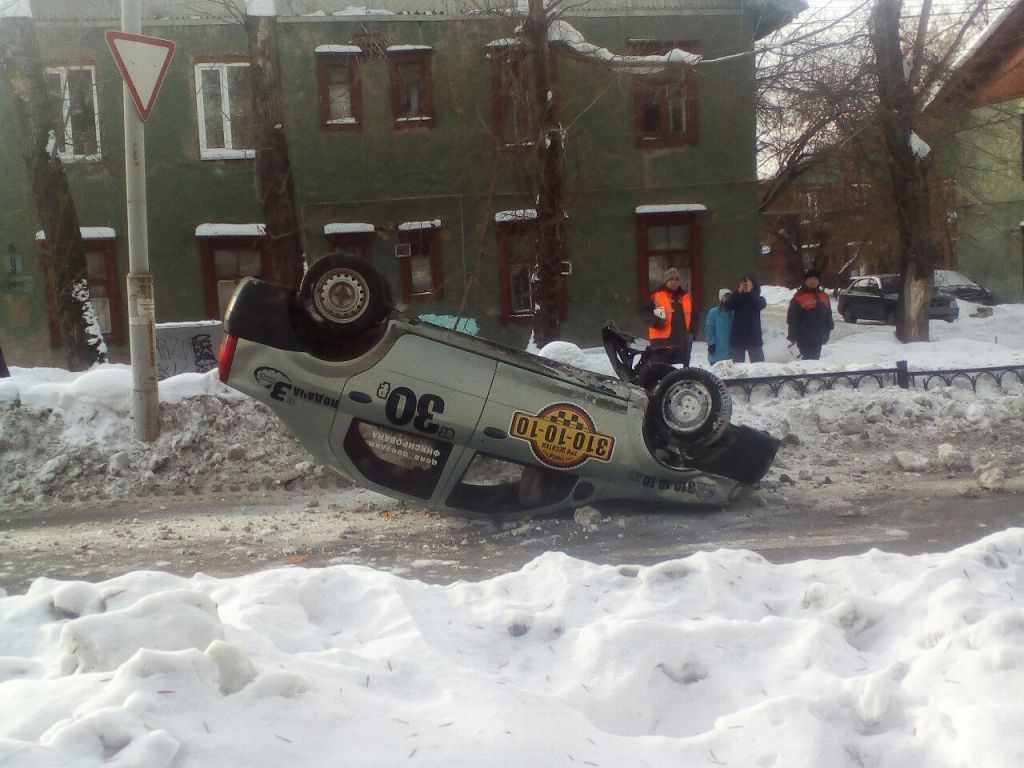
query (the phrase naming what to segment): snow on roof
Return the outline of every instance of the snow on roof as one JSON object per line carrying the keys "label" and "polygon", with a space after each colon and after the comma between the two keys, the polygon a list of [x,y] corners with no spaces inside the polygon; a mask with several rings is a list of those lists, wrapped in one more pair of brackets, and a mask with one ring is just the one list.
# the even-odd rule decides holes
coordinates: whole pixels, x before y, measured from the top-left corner
{"label": "snow on roof", "polygon": [[363,15],[393,15],[393,11],[384,9],[370,8],[363,6],[347,6],[344,10],[332,12],[332,16]]}
{"label": "snow on roof", "polygon": [[551,24],[548,29],[548,39],[552,42],[561,42],[581,56],[609,63],[615,66],[640,73],[661,69],[667,64],[695,65],[703,60],[703,56],[675,48],[663,54],[641,55],[616,54],[607,49],[587,42],[584,36],[570,24],[561,19]]}
{"label": "snow on roof", "polygon": [[405,44],[401,45],[392,45],[385,48],[386,52],[426,51],[432,50],[431,46],[424,45]]}
{"label": "snow on roof", "polygon": [[523,41],[519,38],[503,38],[489,41],[485,47],[491,48],[504,47],[508,47],[523,46]]}
{"label": "snow on roof", "polygon": [[346,53],[357,54],[362,53],[362,47],[355,45],[343,45],[328,44],[324,45],[320,45],[315,48],[315,53]]}
{"label": "snow on roof", "polygon": [[324,225],[324,235],[359,233],[373,233],[375,229],[374,225],[370,223],[348,222],[332,222]]}
{"label": "snow on roof", "polygon": [[404,222],[398,225],[398,231],[411,231],[425,229],[437,229],[441,227],[441,219],[433,219],[435,220],[423,221],[414,221]]}
{"label": "snow on roof", "polygon": [[641,215],[645,215],[661,213],[698,212],[707,211],[707,207],[702,204],[691,204],[682,203],[678,204],[641,205],[636,208],[635,213]]}
{"label": "snow on roof", "polygon": [[494,214],[494,220],[499,223],[515,221],[531,220],[537,218],[537,210],[532,209],[520,209],[499,211]]}
{"label": "snow on roof", "polygon": [[[81,238],[88,240],[105,239],[116,239],[116,233],[113,228],[105,227],[80,227]],[[44,230],[38,230],[35,235],[36,241],[42,241],[46,240],[46,235]]]}
{"label": "snow on roof", "polygon": [[259,223],[243,224],[221,223],[204,223],[196,226],[195,235],[199,237],[247,236],[257,237],[266,235],[266,229],[265,224]]}

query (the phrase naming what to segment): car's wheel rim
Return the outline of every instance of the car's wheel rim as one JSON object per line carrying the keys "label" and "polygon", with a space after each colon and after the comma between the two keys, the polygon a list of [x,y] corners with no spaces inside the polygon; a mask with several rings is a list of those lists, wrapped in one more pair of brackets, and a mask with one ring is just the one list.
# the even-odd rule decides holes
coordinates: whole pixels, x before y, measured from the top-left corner
{"label": "car's wheel rim", "polygon": [[710,392],[698,382],[684,381],[676,384],[667,392],[662,405],[662,411],[666,424],[675,431],[683,433],[693,432],[704,425],[712,409],[712,398]]}
{"label": "car's wheel rim", "polygon": [[366,309],[368,292],[366,282],[357,274],[347,270],[339,270],[328,273],[318,283],[314,296],[316,308],[321,315],[331,320],[339,322],[347,322],[358,318]]}

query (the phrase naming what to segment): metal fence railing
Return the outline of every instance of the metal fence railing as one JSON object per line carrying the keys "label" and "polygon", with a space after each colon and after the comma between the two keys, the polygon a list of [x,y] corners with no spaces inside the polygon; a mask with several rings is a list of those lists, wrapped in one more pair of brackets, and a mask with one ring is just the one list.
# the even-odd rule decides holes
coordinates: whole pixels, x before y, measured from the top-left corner
{"label": "metal fence railing", "polygon": [[827,372],[780,376],[748,377],[722,380],[728,389],[741,391],[748,403],[755,393],[763,392],[774,397],[790,392],[800,396],[841,388],[857,389],[896,386],[903,388],[919,388],[925,390],[938,385],[952,386],[959,382],[970,385],[972,391],[977,392],[979,383],[989,381],[999,389],[1006,389],[1007,383],[1015,382],[1024,388],[1024,365],[963,369],[951,369],[922,371],[910,370],[906,361],[898,361],[896,367],[837,372]]}

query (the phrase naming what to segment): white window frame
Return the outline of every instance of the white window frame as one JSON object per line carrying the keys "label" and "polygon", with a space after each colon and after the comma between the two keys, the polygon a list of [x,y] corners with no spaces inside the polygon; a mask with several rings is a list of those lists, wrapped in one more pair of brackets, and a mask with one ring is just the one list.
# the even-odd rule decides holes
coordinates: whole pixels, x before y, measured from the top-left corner
{"label": "white window frame", "polygon": [[[95,65],[61,65],[46,68],[46,75],[55,74],[60,77],[61,107],[61,116],[64,133],[63,147],[70,147],[71,151],[58,151],[58,157],[63,161],[71,162],[78,161],[94,162],[102,159],[102,149],[99,119],[99,109],[96,70]],[[93,105],[96,152],[91,154],[75,154],[73,150],[74,146],[74,138],[72,130],[71,115],[72,104],[70,90],[68,86],[68,76],[71,71],[88,71],[91,75],[91,88]]]}
{"label": "white window frame", "polygon": [[[237,159],[251,159],[255,157],[255,148],[233,148],[233,137],[231,129],[231,96],[227,73],[229,67],[250,67],[249,62],[207,62],[194,65],[194,70],[199,141],[200,145],[200,158],[204,160]],[[211,148],[207,146],[205,110],[202,91],[202,75],[204,71],[219,71],[222,100],[222,121],[225,147],[217,147]]]}

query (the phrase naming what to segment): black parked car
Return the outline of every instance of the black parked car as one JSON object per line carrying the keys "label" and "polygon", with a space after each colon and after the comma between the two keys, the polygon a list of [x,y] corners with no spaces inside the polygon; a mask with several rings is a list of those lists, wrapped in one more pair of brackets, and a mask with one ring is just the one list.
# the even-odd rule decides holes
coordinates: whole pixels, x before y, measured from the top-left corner
{"label": "black parked car", "polygon": [[953,270],[934,270],[934,284],[936,288],[966,301],[991,306],[996,303],[995,298],[991,291],[975,282],[961,273]]}
{"label": "black parked car", "polygon": [[[890,324],[896,324],[896,308],[899,297],[900,275],[869,275],[854,278],[849,287],[839,292],[837,310],[847,323],[854,323],[860,320],[875,320]],[[933,294],[929,310],[929,318],[953,322],[959,315],[959,308],[954,297],[941,289],[936,289]]]}

